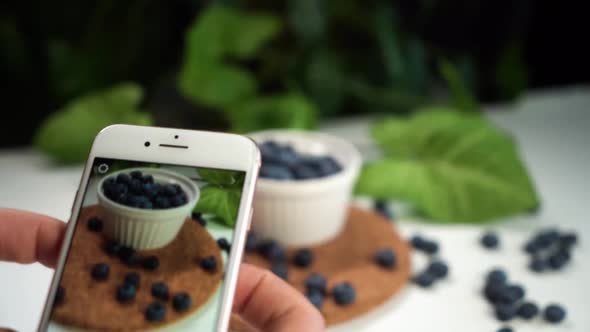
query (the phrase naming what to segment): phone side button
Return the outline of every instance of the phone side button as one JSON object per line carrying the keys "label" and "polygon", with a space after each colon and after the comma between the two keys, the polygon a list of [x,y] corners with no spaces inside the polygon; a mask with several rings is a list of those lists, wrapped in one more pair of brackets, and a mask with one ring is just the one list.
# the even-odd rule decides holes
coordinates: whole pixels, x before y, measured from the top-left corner
{"label": "phone side button", "polygon": [[249,214],[247,230],[249,233],[251,226],[252,220],[254,208],[252,206],[249,213]]}

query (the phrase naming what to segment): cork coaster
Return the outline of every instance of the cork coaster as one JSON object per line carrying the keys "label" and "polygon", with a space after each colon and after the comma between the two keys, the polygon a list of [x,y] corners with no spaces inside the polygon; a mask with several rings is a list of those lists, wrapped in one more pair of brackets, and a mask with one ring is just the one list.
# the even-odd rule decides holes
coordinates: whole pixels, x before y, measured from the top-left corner
{"label": "cork coaster", "polygon": [[[143,330],[170,324],[192,314],[208,301],[219,286],[223,275],[223,267],[221,253],[216,241],[205,228],[191,218],[187,219],[175,240],[163,248],[152,250],[137,251],[141,256],[154,255],[159,258],[160,266],[154,271],[149,271],[139,267],[128,267],[117,258],[108,256],[102,248],[106,239],[99,233],[89,231],[86,226],[87,220],[92,217],[102,218],[101,208],[97,205],[83,208],[71,245],[71,249],[63,274],[61,284],[66,290],[65,303],[55,307],[51,319],[63,325],[95,330],[116,331]],[[171,300],[166,301],[166,319],[156,323],[147,321],[144,314],[147,306],[155,300],[151,294],[151,284],[162,281],[168,285],[171,296],[179,292],[186,292],[190,295],[192,302],[190,309],[182,313],[178,313],[172,308]],[[138,272],[141,280],[134,301],[127,304],[119,304],[116,299],[116,289],[123,283],[124,275],[129,272]],[[93,265],[100,262],[107,263],[110,267],[110,274],[108,280],[102,282],[93,280],[90,272]],[[214,256],[218,263],[218,270],[212,273],[203,270],[199,265],[200,257]]]}
{"label": "cork coaster", "polygon": [[[381,305],[396,294],[409,280],[411,271],[410,252],[408,244],[396,231],[390,222],[382,217],[370,211],[351,206],[347,223],[341,234],[329,242],[310,247],[314,255],[314,262],[310,267],[302,268],[289,264],[289,275],[288,282],[301,292],[305,291],[304,280],[312,272],[317,272],[325,276],[328,281],[328,289],[341,282],[350,282],[356,289],[356,300],[353,304],[346,306],[338,306],[333,300],[331,296],[326,297],[321,311],[329,326],[347,321],[366,313]],[[374,263],[373,256],[377,250],[387,248],[393,249],[397,257],[396,269],[391,270],[382,268]],[[264,258],[254,253],[245,255],[245,261],[263,268],[270,268],[270,264]],[[252,329],[234,315],[231,326],[233,330],[246,332]],[[288,248],[289,258],[297,248]]]}

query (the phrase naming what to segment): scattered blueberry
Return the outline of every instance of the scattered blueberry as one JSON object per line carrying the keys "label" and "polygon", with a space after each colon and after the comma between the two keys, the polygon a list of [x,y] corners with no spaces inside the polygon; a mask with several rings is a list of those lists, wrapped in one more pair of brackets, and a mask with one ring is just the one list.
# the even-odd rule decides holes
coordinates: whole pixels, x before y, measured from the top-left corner
{"label": "scattered blueberry", "polygon": [[537,305],[531,302],[525,302],[521,304],[517,310],[517,315],[524,319],[529,320],[533,318],[539,313],[539,309]]}
{"label": "scattered blueberry", "polygon": [[537,242],[533,241],[530,241],[526,243],[524,248],[525,252],[529,253],[529,254],[533,255],[539,252],[540,250],[539,246],[538,246]]}
{"label": "scattered blueberry", "polygon": [[539,273],[544,271],[547,267],[547,263],[544,259],[536,257],[532,259],[529,264],[529,268],[531,271]]}
{"label": "scattered blueberry", "polygon": [[566,250],[560,250],[548,257],[548,264],[552,269],[557,270],[558,270],[564,267],[569,261],[571,257],[568,251]]}
{"label": "scattered blueberry", "polygon": [[282,263],[273,263],[271,267],[271,271],[276,275],[282,279],[287,280],[288,278],[288,268],[286,264]]}
{"label": "scattered blueberry", "polygon": [[177,312],[181,312],[185,311],[190,308],[190,307],[192,303],[191,298],[189,294],[185,292],[180,292],[182,293],[175,294],[172,299],[172,303],[173,307]]}
{"label": "scattered blueberry", "polygon": [[481,237],[480,241],[483,246],[488,249],[494,249],[498,248],[500,242],[498,237],[496,233],[491,232],[487,232]]}
{"label": "scattered blueberry", "polygon": [[117,241],[113,240],[109,240],[105,242],[104,249],[105,253],[110,256],[118,256],[121,248],[121,246]]}
{"label": "scattered blueberry", "polygon": [[436,242],[427,240],[423,243],[422,250],[426,253],[432,255],[438,253],[439,247],[437,243]]}
{"label": "scattered blueberry", "polygon": [[167,285],[163,282],[157,282],[153,284],[152,283],[151,292],[151,293],[155,298],[160,299],[165,301],[168,300],[169,294],[169,290]]}
{"label": "scattered blueberry", "polygon": [[93,217],[89,219],[87,225],[88,230],[95,232],[101,232],[103,228],[103,221],[100,219],[96,217]]}
{"label": "scattered blueberry", "polygon": [[98,281],[103,281],[109,278],[110,266],[105,263],[98,263],[93,266],[91,271],[91,275],[94,279]]}
{"label": "scattered blueberry", "polygon": [[125,245],[119,247],[118,254],[119,258],[123,261],[127,260],[130,257],[134,255],[135,255],[135,249],[132,248],[128,246],[123,246]]}
{"label": "scattered blueberry", "polygon": [[191,216],[191,218],[200,224],[201,226],[206,227],[207,225],[207,221],[205,220],[200,212],[193,212]]}
{"label": "scattered blueberry", "polygon": [[510,327],[505,326],[505,327],[500,328],[497,332],[513,332],[513,329]]}
{"label": "scattered blueberry", "polygon": [[219,248],[225,251],[229,254],[229,253],[231,249],[231,245],[227,239],[225,238],[219,238],[217,241]]}
{"label": "scattered blueberry", "polygon": [[508,304],[500,303],[495,306],[495,314],[497,319],[501,321],[508,321],[512,319],[516,316],[516,309],[514,305],[510,304]]}
{"label": "scattered blueberry", "polygon": [[414,249],[418,250],[422,250],[425,240],[419,235],[415,235],[411,238],[410,243]]}
{"label": "scattered blueberry", "polygon": [[140,276],[138,273],[134,272],[130,272],[126,274],[125,273],[124,282],[126,284],[128,284],[134,286],[136,289],[139,288],[140,282]]}
{"label": "scattered blueberry", "polygon": [[347,305],[352,304],[355,300],[356,296],[356,292],[354,288],[351,284],[347,282],[343,282],[334,286],[332,290],[332,295],[337,305]]}
{"label": "scattered blueberry", "polygon": [[159,266],[160,265],[159,260],[156,256],[148,256],[142,259],[141,258],[141,263],[142,267],[148,270],[156,270]]}
{"label": "scattered blueberry", "polygon": [[486,279],[488,283],[506,283],[508,278],[507,274],[504,270],[497,268],[489,272]]}
{"label": "scattered blueberry", "polygon": [[525,297],[525,291],[523,287],[519,285],[509,285],[504,288],[503,292],[504,292],[502,297],[501,300],[505,303],[515,303]]}
{"label": "scattered blueberry", "polygon": [[55,294],[54,303],[55,306],[58,306],[64,303],[65,301],[66,292],[65,288],[60,285],[57,289]]}
{"label": "scattered blueberry", "polygon": [[311,265],[313,261],[313,254],[310,249],[303,248],[305,249],[300,249],[296,251],[294,256],[293,259],[293,264],[299,267],[307,267]]}
{"label": "scattered blueberry", "polygon": [[396,264],[396,256],[392,249],[382,249],[378,251],[377,251],[374,256],[373,258],[376,263],[380,266],[388,269],[392,269],[395,268]]}
{"label": "scattered blueberry", "polygon": [[276,242],[272,240],[266,240],[259,243],[258,248],[259,253],[268,260],[272,262],[283,262],[286,258],[286,253],[283,247]]}
{"label": "scattered blueberry", "polygon": [[560,244],[562,247],[569,248],[577,244],[577,235],[574,233],[565,233],[560,236]]}
{"label": "scattered blueberry", "polygon": [[143,259],[135,252],[131,253],[131,254],[120,257],[121,262],[122,262],[129,267],[136,267],[140,266],[143,262]]}
{"label": "scattered blueberry", "polygon": [[133,285],[126,283],[124,283],[124,284],[118,287],[117,290],[116,294],[116,298],[119,303],[127,303],[131,301],[135,298],[136,293],[136,289]]}
{"label": "scattered blueberry", "polygon": [[565,309],[561,306],[557,304],[551,304],[546,307],[543,314],[544,319],[549,322],[554,323],[558,323],[565,319],[566,315],[566,313]]}
{"label": "scattered blueberry", "polygon": [[217,261],[215,257],[213,256],[208,256],[201,259],[200,264],[201,268],[202,268],[207,271],[211,272],[215,272],[217,269]]}
{"label": "scattered blueberry", "polygon": [[445,278],[448,274],[449,269],[447,264],[441,261],[434,261],[429,264],[429,265],[427,269],[428,273],[435,277],[437,279],[441,279]]}
{"label": "scattered blueberry", "polygon": [[489,302],[493,304],[495,303],[499,303],[504,296],[504,293],[506,286],[504,283],[494,282],[496,283],[489,283],[485,286],[484,290],[484,294],[486,298]]}
{"label": "scattered blueberry", "polygon": [[254,232],[249,232],[246,239],[245,250],[247,252],[253,252],[258,250],[258,239]]}
{"label": "scattered blueberry", "polygon": [[324,294],[318,291],[311,291],[306,293],[306,298],[319,310],[322,308],[324,300]]}
{"label": "scattered blueberry", "polygon": [[389,220],[393,220],[395,218],[394,217],[393,213],[388,205],[388,202],[383,200],[376,200],[373,206],[375,211],[385,218]]}
{"label": "scattered blueberry", "polygon": [[435,278],[432,274],[427,271],[426,271],[419,273],[413,277],[412,281],[417,285],[423,288],[428,288],[432,286],[435,280]]}
{"label": "scattered blueberry", "polygon": [[165,317],[166,313],[166,309],[164,304],[160,302],[157,301],[152,303],[146,308],[145,315],[146,320],[151,321],[162,321]]}
{"label": "scattered blueberry", "polygon": [[326,278],[321,275],[317,273],[311,273],[305,280],[305,286],[308,291],[308,292],[315,291],[321,292],[323,294],[327,293],[326,292],[326,288],[327,284]]}

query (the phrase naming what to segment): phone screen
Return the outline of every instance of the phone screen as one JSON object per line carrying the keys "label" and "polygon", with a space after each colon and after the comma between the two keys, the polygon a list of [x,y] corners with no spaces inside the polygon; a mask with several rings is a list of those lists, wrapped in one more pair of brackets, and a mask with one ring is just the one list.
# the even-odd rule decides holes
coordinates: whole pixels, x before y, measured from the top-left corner
{"label": "phone screen", "polygon": [[50,316],[49,331],[118,330],[214,331],[220,309],[224,277],[244,184],[245,172],[197,167],[95,158],[88,182]]}

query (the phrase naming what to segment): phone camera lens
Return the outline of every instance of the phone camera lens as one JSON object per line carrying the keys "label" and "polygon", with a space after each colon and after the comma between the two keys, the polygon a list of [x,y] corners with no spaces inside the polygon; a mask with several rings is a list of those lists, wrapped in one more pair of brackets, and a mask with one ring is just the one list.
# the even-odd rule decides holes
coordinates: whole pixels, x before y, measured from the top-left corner
{"label": "phone camera lens", "polygon": [[174,138],[177,139],[180,137],[177,135],[175,135]]}
{"label": "phone camera lens", "polygon": [[145,147],[149,147],[150,145],[150,143],[151,142],[147,141],[144,143]]}

